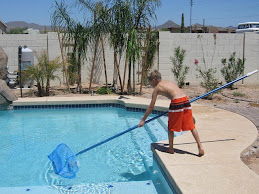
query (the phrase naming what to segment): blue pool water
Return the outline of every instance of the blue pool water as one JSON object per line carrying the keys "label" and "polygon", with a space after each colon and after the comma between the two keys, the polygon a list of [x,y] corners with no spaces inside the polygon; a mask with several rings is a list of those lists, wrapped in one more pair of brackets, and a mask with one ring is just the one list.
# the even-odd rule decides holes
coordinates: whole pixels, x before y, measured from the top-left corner
{"label": "blue pool water", "polygon": [[[0,111],[0,164],[1,168],[0,179],[0,187],[14,187],[54,185],[58,187],[68,186],[79,185],[90,185],[104,183],[143,181],[152,181],[155,186],[158,193],[170,193],[172,192],[164,179],[153,157],[150,147],[150,143],[167,139],[167,131],[162,127],[158,121],[154,121],[140,128],[134,130],[102,145],[80,155],[76,157],[80,164],[79,171],[75,179],[66,179],[59,176],[54,173],[50,162],[47,156],[55,149],[58,144],[65,143],[76,153],[88,147],[123,131],[137,124],[142,117],[144,113],[130,112],[122,108],[110,108],[48,109],[14,110]],[[156,115],[149,115],[152,117]]]}

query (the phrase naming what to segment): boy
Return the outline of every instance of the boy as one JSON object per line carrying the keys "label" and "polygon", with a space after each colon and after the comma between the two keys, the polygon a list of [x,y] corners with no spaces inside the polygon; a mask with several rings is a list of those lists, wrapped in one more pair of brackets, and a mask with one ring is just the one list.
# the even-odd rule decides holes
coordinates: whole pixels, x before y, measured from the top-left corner
{"label": "boy", "polygon": [[158,95],[162,95],[170,99],[171,102],[168,113],[168,127],[169,149],[169,153],[174,154],[173,144],[174,136],[174,131],[180,132],[181,130],[186,131],[190,130],[193,136],[197,143],[199,152],[199,156],[204,155],[204,151],[200,141],[199,136],[194,124],[192,114],[191,106],[189,101],[187,97],[183,91],[176,85],[170,81],[162,81],[160,73],[156,69],[149,74],[148,79],[149,83],[154,89],[151,102],[145,113],[138,126],[141,127],[144,125],[146,119],[153,109]]}

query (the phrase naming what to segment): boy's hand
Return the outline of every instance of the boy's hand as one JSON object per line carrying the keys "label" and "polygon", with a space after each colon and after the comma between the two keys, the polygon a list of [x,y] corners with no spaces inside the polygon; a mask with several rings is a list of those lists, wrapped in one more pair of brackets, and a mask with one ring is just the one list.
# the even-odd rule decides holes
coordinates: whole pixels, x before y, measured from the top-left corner
{"label": "boy's hand", "polygon": [[138,125],[138,127],[142,127],[145,123],[145,121],[141,120]]}

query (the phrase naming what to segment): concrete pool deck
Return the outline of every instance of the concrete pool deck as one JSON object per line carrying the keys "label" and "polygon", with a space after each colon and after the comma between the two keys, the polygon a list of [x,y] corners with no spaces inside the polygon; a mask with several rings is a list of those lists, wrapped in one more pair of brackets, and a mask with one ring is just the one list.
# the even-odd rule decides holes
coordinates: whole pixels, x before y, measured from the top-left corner
{"label": "concrete pool deck", "polygon": [[[254,124],[244,117],[234,113],[220,109],[205,106],[192,103],[193,113],[196,120],[196,126],[198,130],[202,144],[205,150],[205,154],[202,158],[197,156],[197,146],[190,132],[184,134],[175,138],[175,154],[169,154],[163,151],[167,148],[168,141],[153,143],[151,147],[155,157],[156,157],[168,178],[178,193],[259,193],[259,176],[245,165],[240,158],[241,153],[250,145],[254,142],[257,136],[257,130]],[[31,98],[20,98],[12,104],[15,106],[38,105],[76,104],[120,103],[128,107],[145,108],[150,104],[150,99],[129,96],[119,99],[119,96],[97,96],[81,95],[70,97],[53,97]],[[155,110],[163,111],[167,111],[170,100],[157,100]]]}

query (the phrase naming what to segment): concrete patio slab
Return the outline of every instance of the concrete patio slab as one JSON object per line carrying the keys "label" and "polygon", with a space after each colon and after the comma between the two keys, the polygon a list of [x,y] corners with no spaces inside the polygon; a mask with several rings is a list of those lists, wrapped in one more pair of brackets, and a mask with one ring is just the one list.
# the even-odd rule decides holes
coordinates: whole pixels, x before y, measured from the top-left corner
{"label": "concrete patio slab", "polygon": [[197,146],[190,132],[188,132],[176,138],[175,139],[175,153],[173,155],[163,152],[167,147],[168,142],[166,141],[152,144],[152,150],[157,158],[159,158],[166,173],[173,182],[179,193],[259,193],[259,176],[245,165],[240,159],[240,155],[243,150],[253,143],[257,136],[257,130],[253,123],[247,119],[237,114],[224,110],[193,104],[193,111],[196,121],[196,128],[197,128],[206,154],[202,157],[197,157]]}

